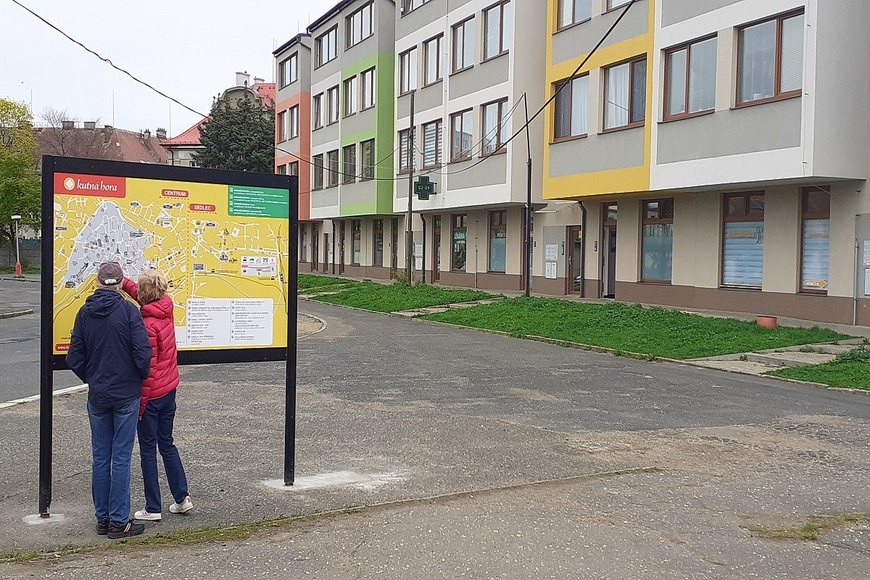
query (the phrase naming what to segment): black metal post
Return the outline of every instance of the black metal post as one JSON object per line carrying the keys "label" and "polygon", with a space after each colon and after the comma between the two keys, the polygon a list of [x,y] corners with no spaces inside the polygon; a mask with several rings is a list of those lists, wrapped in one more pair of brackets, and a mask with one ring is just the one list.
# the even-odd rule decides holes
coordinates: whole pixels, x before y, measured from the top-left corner
{"label": "black metal post", "polygon": [[420,215],[422,223],[422,276],[422,283],[426,285],[426,220],[424,214],[421,213]]}
{"label": "black metal post", "polygon": [[41,312],[40,335],[40,407],[39,476],[39,512],[41,517],[48,518],[52,495],[53,415],[53,369],[52,365],[53,349],[53,270],[54,257],[53,214],[53,187],[54,159],[44,157],[42,172],[42,195],[41,224],[42,234],[41,257]]}
{"label": "black metal post", "polygon": [[285,427],[284,432],[285,444],[283,477],[285,486],[292,486],[295,480],[295,445],[296,423],[296,393],[297,307],[298,283],[298,262],[295,258],[298,254],[298,178],[294,176],[291,180],[289,191],[290,199],[289,229],[290,233],[288,252],[289,274],[287,299],[287,357],[285,373]]}

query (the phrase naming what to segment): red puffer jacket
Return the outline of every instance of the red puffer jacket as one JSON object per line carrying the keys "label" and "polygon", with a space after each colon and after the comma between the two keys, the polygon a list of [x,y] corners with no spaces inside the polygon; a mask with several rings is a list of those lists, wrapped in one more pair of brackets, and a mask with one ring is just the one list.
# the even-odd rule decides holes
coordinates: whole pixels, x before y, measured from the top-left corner
{"label": "red puffer jacket", "polygon": [[[141,312],[152,349],[151,369],[149,377],[143,381],[139,415],[143,416],[148,401],[152,399],[158,399],[168,394],[177,388],[180,382],[177,361],[177,352],[174,323],[174,305],[171,297],[167,294],[162,299],[142,306]],[[131,280],[124,278],[123,288],[133,299],[138,301],[138,289],[136,284]]]}

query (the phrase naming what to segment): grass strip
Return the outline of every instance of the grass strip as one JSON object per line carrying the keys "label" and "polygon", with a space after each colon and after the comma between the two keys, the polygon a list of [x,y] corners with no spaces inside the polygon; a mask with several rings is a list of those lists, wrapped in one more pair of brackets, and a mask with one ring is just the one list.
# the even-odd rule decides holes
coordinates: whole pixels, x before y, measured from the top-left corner
{"label": "grass strip", "polygon": [[751,322],[734,319],[706,317],[663,308],[617,303],[600,304],[578,303],[553,298],[521,297],[508,299],[491,304],[427,315],[425,319],[508,333],[520,337],[536,336],[635,353],[652,357],[687,359],[755,351],[796,345],[839,341],[851,337],[827,329],[784,327],[769,330]]}
{"label": "grass strip", "polygon": [[297,275],[297,287],[300,293],[304,291],[308,292],[314,289],[331,289],[334,287],[351,286],[358,283],[354,281],[346,279],[328,276],[304,274]]}
{"label": "grass strip", "polygon": [[791,367],[773,370],[765,374],[779,377],[824,384],[832,387],[870,390],[870,350],[861,347],[842,354],[830,362],[818,365]]}
{"label": "grass strip", "polygon": [[[41,268],[30,267],[22,267],[22,274],[41,274]],[[0,267],[0,274],[15,274],[15,267]]]}
{"label": "grass strip", "polygon": [[846,513],[848,514],[817,516],[811,516],[806,524],[797,527],[781,528],[776,528],[761,526],[742,526],[755,536],[772,539],[789,539],[805,541],[818,541],[821,532],[842,528],[853,523],[870,523],[870,513]]}
{"label": "grass strip", "polygon": [[369,282],[362,282],[353,286],[341,289],[338,293],[315,297],[319,301],[386,313],[430,307],[493,298],[494,296],[482,291],[462,289],[449,289],[420,284],[412,286],[401,284],[386,285]]}

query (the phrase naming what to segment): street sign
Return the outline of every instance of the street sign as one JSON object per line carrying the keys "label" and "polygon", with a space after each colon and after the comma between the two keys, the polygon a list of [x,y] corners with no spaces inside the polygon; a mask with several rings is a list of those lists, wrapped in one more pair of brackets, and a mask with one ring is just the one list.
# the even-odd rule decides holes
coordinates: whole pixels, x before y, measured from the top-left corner
{"label": "street sign", "polygon": [[420,200],[428,200],[430,195],[435,195],[435,183],[430,181],[427,176],[421,176],[414,184],[414,192]]}

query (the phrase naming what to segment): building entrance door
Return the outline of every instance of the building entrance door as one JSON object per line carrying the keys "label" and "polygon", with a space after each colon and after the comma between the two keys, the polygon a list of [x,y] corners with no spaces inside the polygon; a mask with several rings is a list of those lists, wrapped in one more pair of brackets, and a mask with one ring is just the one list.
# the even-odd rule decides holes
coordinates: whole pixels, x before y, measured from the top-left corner
{"label": "building entrance door", "polygon": [[345,269],[345,222],[341,221],[339,224],[339,246],[338,250],[339,266],[339,275],[343,274]]}
{"label": "building entrance door", "polygon": [[312,224],[312,271],[319,271],[319,261],[320,257],[319,248],[319,237],[320,233],[319,229],[319,225],[315,223],[316,224]]}
{"label": "building entrance door", "polygon": [[568,289],[568,294],[578,294],[583,292],[583,276],[582,267],[583,233],[581,227],[577,226],[569,226],[568,231],[568,263],[567,271],[569,272]]}
{"label": "building entrance door", "polygon": [[397,271],[398,263],[398,245],[399,223],[398,218],[391,218],[391,232],[390,255],[390,263],[391,279]]}
{"label": "building entrance door", "polygon": [[617,229],[615,225],[604,227],[604,263],[602,281],[603,279],[603,289],[602,296],[606,298],[615,298],[616,277],[617,239]]}

